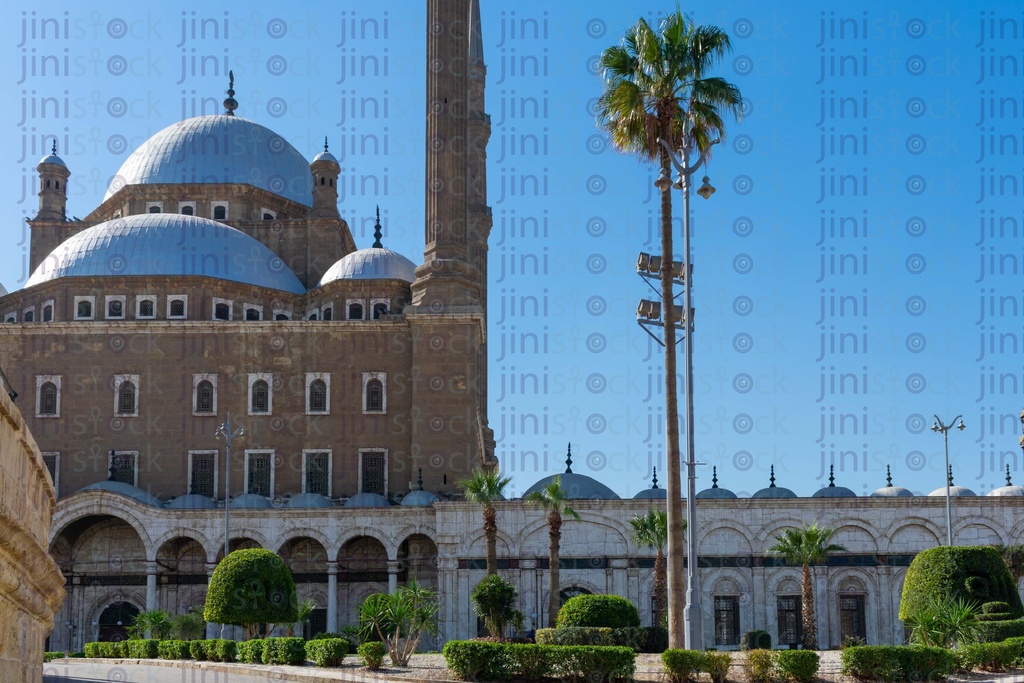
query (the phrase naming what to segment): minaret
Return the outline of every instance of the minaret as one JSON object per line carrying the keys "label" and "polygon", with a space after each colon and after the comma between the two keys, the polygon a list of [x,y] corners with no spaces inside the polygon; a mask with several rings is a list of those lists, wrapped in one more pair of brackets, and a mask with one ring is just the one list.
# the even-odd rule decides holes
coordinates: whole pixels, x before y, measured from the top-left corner
{"label": "minaret", "polygon": [[426,91],[427,95],[425,233],[424,263],[417,269],[417,278],[413,286],[413,305],[428,312],[483,311],[486,303],[486,243],[491,224],[491,213],[486,204],[485,149],[490,133],[489,117],[485,114],[483,96],[485,75],[478,0],[428,0],[427,61]]}
{"label": "minaret", "polygon": [[56,137],[52,146],[51,154],[43,158],[37,166],[40,181],[39,200],[39,209],[34,221],[66,221],[67,183],[70,172],[64,162],[56,153]]}
{"label": "minaret", "polygon": [[318,217],[339,217],[337,205],[338,191],[337,185],[340,168],[336,158],[328,150],[328,142],[325,136],[323,151],[316,156],[310,166],[314,181],[313,196],[313,210],[312,215]]}

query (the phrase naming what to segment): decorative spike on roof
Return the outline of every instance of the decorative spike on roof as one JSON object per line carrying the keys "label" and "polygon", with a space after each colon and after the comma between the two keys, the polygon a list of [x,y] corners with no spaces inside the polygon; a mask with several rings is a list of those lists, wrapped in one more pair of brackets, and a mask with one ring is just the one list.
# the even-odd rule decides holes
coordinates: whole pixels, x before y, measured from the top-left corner
{"label": "decorative spike on roof", "polygon": [[658,489],[658,483],[657,478],[656,467],[652,467],[652,489]]}
{"label": "decorative spike on roof", "polygon": [[948,486],[954,486],[952,467],[950,464],[948,467],[947,480]]}
{"label": "decorative spike on roof", "polygon": [[1012,484],[1010,472],[1010,467],[1008,463],[1006,465],[1006,484],[1007,486],[1011,486]]}
{"label": "decorative spike on roof", "polygon": [[712,488],[715,489],[719,488],[718,485],[717,470],[717,466],[713,466]]}
{"label": "decorative spike on roof", "polygon": [[891,469],[890,465],[887,465],[887,474],[886,479],[887,483],[887,487],[893,487],[891,473]]}
{"label": "decorative spike on roof", "polygon": [[776,488],[774,470],[774,465],[771,465],[770,470],[770,484],[769,488]]}
{"label": "decorative spike on roof", "polygon": [[571,455],[571,444],[569,442],[567,450],[566,467],[565,474],[572,474],[571,466],[572,462]]}
{"label": "decorative spike on roof", "polygon": [[[376,217],[374,234],[375,240],[371,248],[384,248],[381,241],[382,235],[382,229],[380,221],[380,214],[379,205],[376,206]],[[326,142],[325,144],[325,152],[326,150]]]}
{"label": "decorative spike on roof", "polygon": [[418,468],[418,477],[417,481],[418,485],[418,490],[422,491],[423,489],[423,485],[422,468]]}
{"label": "decorative spike on roof", "polygon": [[325,136],[324,141],[324,152],[328,152],[328,140],[327,136]]}
{"label": "decorative spike on roof", "polygon": [[226,111],[225,115],[230,116],[234,116],[234,112],[238,107],[238,102],[234,98],[235,92],[233,86],[234,83],[233,70],[229,70],[229,87],[226,93],[228,96],[223,102]]}
{"label": "decorative spike on roof", "polygon": [[830,465],[829,486],[830,487],[835,488],[834,466],[835,465]]}
{"label": "decorative spike on roof", "polygon": [[56,137],[55,136],[52,144],[51,153],[55,155],[56,155],[57,151],[56,141]]}

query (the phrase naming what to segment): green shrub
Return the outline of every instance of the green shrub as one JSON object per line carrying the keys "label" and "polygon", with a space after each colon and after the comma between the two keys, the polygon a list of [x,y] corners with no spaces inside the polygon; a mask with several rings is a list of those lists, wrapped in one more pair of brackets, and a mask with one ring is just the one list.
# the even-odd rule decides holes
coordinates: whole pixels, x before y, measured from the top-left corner
{"label": "green shrub", "polygon": [[1006,639],[1003,643],[1010,651],[1012,659],[1010,664],[1015,667],[1019,667],[1024,664],[1024,637],[1015,637]]}
{"label": "green shrub", "polygon": [[[448,670],[462,681],[502,681],[514,678],[517,673],[514,664],[515,651],[501,648],[499,643],[476,641],[448,641],[442,650]],[[535,645],[536,651],[542,653],[550,650],[550,646]],[[542,675],[547,676],[552,672],[547,668]],[[540,662],[540,666],[548,666],[549,662],[545,661]],[[538,662],[531,661],[535,670]]]}
{"label": "green shrub", "polygon": [[980,622],[983,621],[1005,621],[1014,619],[1012,613],[1008,612],[1003,612],[999,613],[984,613],[976,615],[976,620]]}
{"label": "green shrub", "polygon": [[[535,635],[536,644],[547,645],[573,645],[616,646],[629,647],[637,652],[654,652],[654,648],[650,647],[651,629],[635,627],[614,629],[605,627],[567,627],[555,629],[538,629]],[[654,634],[655,640],[660,634]]]}
{"label": "green shrub", "polygon": [[663,665],[671,683],[689,683],[695,681],[704,661],[704,654],[698,651],[679,649],[666,649],[661,656]]}
{"label": "green shrub", "polygon": [[938,680],[946,676],[954,666],[954,657],[952,651],[943,648],[919,646],[860,646],[844,649],[841,654],[842,670],[844,674],[863,680],[883,681],[887,683],[897,683],[905,681],[925,681]]}
{"label": "green shrub", "polygon": [[994,614],[1011,613],[1011,609],[1008,603],[1000,601],[992,601],[982,604],[982,613],[987,615],[990,614]]}
{"label": "green shrub", "polygon": [[761,649],[770,650],[772,646],[771,641],[771,637],[768,631],[762,630],[752,630],[742,634],[739,643],[740,650],[748,650]]}
{"label": "green shrub", "polygon": [[207,656],[210,661],[231,663],[236,661],[238,644],[234,640],[226,639],[212,639],[207,642],[206,650]]}
{"label": "green shrub", "polygon": [[668,649],[668,632],[666,628],[658,626],[653,627],[641,627],[646,634],[646,643],[641,652],[646,653],[660,654]]}
{"label": "green shrub", "polygon": [[563,678],[591,682],[632,680],[635,670],[635,653],[631,648],[611,646],[558,646],[551,654],[557,663],[556,669]]}
{"label": "green shrub", "polygon": [[83,650],[86,658],[97,658],[101,657],[100,650],[100,642],[90,642],[84,644]]}
{"label": "green shrub", "polygon": [[274,637],[265,639],[262,660],[264,664],[283,665],[302,665],[305,661],[304,639],[296,637]]}
{"label": "green shrub", "polygon": [[708,673],[711,678],[713,683],[722,683],[726,680],[731,663],[731,655],[727,652],[721,652],[709,651],[704,653],[701,667],[704,672]]}
{"label": "green shrub", "polygon": [[1013,665],[1017,653],[1016,648],[1006,643],[977,643],[964,646],[954,651],[956,667],[964,671],[971,671],[979,669],[990,672],[1000,672]]}
{"label": "green shrub", "polygon": [[286,564],[277,554],[265,549],[254,548],[234,551],[218,564],[211,578],[204,609],[203,618],[209,622],[244,626],[248,636],[262,630],[259,625],[271,623],[294,623],[298,619],[294,580]]}
{"label": "green shrub", "polygon": [[341,638],[316,638],[305,643],[305,657],[319,667],[331,667],[340,666],[344,658],[348,653],[348,641]]}
{"label": "green shrub", "polygon": [[539,681],[549,676],[555,669],[557,662],[553,652],[548,647],[526,644],[512,644],[507,651],[507,658],[516,664],[518,676],[528,681]]}
{"label": "green shrub", "polygon": [[1008,568],[999,552],[994,547],[970,546],[955,547],[941,546],[920,552],[912,562],[906,573],[899,611],[899,619],[906,621],[913,615],[926,608],[928,604],[945,597],[983,604],[990,602],[1005,602],[1010,613],[1016,618],[1024,614],[1024,608]]}
{"label": "green shrub", "polygon": [[336,632],[322,632],[313,636],[310,640],[331,639],[343,639],[349,642],[349,637],[344,634]]}
{"label": "green shrub", "polygon": [[746,662],[748,670],[748,676],[751,683],[769,683],[775,679],[776,671],[776,653],[771,650],[763,649],[753,649],[746,652]]}
{"label": "green shrub", "polygon": [[360,645],[357,649],[357,653],[362,660],[365,667],[372,671],[376,671],[381,667],[384,657],[388,650],[382,642],[367,642]]}
{"label": "green shrub", "polygon": [[979,642],[1002,642],[1009,638],[1024,637],[1024,619],[1014,619],[1010,620],[990,621],[980,621],[975,624],[975,639]]}
{"label": "green shrub", "polygon": [[522,680],[535,681],[553,677],[579,680],[596,681],[630,680],[635,672],[635,654],[630,648],[601,646],[565,646],[518,644],[477,641],[449,641],[443,651],[449,671],[463,680],[497,681]]}
{"label": "green shrub", "polygon": [[599,627],[620,628],[640,626],[639,614],[635,606],[628,599],[615,595],[580,595],[569,599],[560,609],[556,621],[556,627]]}
{"label": "green shrub", "polygon": [[44,663],[47,663],[53,660],[58,659],[62,659],[66,657],[65,652],[57,651],[50,652],[44,652]]}
{"label": "green shrub", "polygon": [[160,641],[156,639],[140,639],[125,641],[126,656],[130,658],[139,659],[155,659],[159,657],[159,651],[158,649]]}
{"label": "green shrub", "polygon": [[522,624],[522,614],[515,609],[518,596],[518,591],[512,583],[493,573],[484,578],[473,590],[471,594],[471,603],[477,615],[482,618],[489,632],[492,637],[504,637],[506,624],[518,622]]}
{"label": "green shrub", "polygon": [[68,654],[69,658],[84,658],[85,656],[84,650],[79,652],[76,652]]}
{"label": "green shrub", "polygon": [[253,639],[241,642],[237,644],[237,661],[245,663],[254,663],[258,664],[263,663],[265,642],[263,639]]}
{"label": "green shrub", "polygon": [[189,641],[189,651],[191,658],[200,661],[205,661],[209,660],[209,646],[214,641],[202,640]]}
{"label": "green shrub", "polygon": [[816,680],[820,662],[819,656],[816,652],[808,650],[787,650],[776,653],[776,664],[779,675],[785,680],[800,683],[811,683]]}
{"label": "green shrub", "polygon": [[191,658],[190,645],[190,641],[178,640],[159,641],[158,654],[161,659],[172,660],[182,660]]}

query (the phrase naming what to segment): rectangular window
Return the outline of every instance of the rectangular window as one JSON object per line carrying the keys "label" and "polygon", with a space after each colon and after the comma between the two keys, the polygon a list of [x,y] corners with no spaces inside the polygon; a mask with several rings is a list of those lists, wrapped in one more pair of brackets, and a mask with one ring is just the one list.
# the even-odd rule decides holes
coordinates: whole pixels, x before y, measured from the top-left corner
{"label": "rectangular window", "polygon": [[56,495],[59,496],[59,453],[55,452],[43,453],[42,455],[44,463],[50,475],[54,485]]}
{"label": "rectangular window", "polygon": [[323,495],[327,497],[331,497],[331,464],[330,459],[331,453],[327,451],[304,451],[303,455],[304,461],[304,479],[303,492]]}
{"label": "rectangular window", "polygon": [[189,494],[203,495],[212,498],[216,496],[217,451],[189,451]]}
{"label": "rectangular window", "polygon": [[217,320],[228,321],[232,320],[232,311],[233,305],[231,300],[213,297],[212,300],[212,319]]}
{"label": "rectangular window", "polygon": [[841,641],[851,637],[859,638],[866,641],[866,634],[865,595],[839,595],[840,607],[840,637]]}
{"label": "rectangular window", "polygon": [[387,471],[386,466],[387,456],[385,451],[365,451],[361,453],[360,466],[360,492],[369,493],[376,493],[383,496],[387,496]]}
{"label": "rectangular window", "polygon": [[152,319],[156,317],[156,297],[150,295],[136,296],[136,319]]}
{"label": "rectangular window", "polygon": [[126,297],[122,295],[109,295],[105,297],[105,319],[121,320],[125,319],[125,307]]}
{"label": "rectangular window", "polygon": [[138,485],[138,476],[137,465],[138,451],[114,451],[110,453],[108,461],[108,479],[136,486]]}
{"label": "rectangular window", "polygon": [[185,319],[187,314],[187,295],[173,295],[168,297],[167,302],[167,317],[170,319]]}
{"label": "rectangular window", "polygon": [[76,296],[73,298],[74,312],[74,320],[93,320],[93,308],[95,301],[95,297],[91,296]]}
{"label": "rectangular window", "polygon": [[715,642],[716,646],[734,646],[739,644],[739,601],[737,596],[714,596],[714,616]]}
{"label": "rectangular window", "polygon": [[246,451],[246,493],[267,497],[271,497],[273,493],[273,451]]}
{"label": "rectangular window", "polygon": [[793,645],[802,642],[802,629],[801,596],[797,595],[779,596],[777,600],[777,611],[778,631],[777,642],[781,645]]}

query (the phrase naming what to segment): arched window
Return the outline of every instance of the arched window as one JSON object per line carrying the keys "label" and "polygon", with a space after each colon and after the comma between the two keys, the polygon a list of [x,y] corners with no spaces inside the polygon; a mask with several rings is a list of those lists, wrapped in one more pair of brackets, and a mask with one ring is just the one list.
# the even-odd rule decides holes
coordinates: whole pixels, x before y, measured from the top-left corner
{"label": "arched window", "polygon": [[366,395],[365,400],[367,412],[384,412],[383,402],[384,396],[383,384],[379,379],[370,379],[366,385]]}
{"label": "arched window", "polygon": [[89,301],[79,301],[77,307],[77,318],[82,319],[88,319],[92,317],[92,303]]}
{"label": "arched window", "polygon": [[118,388],[118,414],[125,414],[130,415],[136,413],[136,386],[130,381],[123,381]]}
{"label": "arched window", "polygon": [[182,215],[186,215],[190,216],[194,215],[194,208],[189,205],[182,207],[181,211]]}
{"label": "arched window", "polygon": [[218,205],[214,207],[213,218],[217,220],[222,220],[226,219],[226,207],[222,205]]}
{"label": "arched window", "polygon": [[53,306],[48,304],[43,307],[42,312],[42,322],[48,322],[52,321],[53,317]]}
{"label": "arched window", "polygon": [[275,320],[279,321],[288,320],[289,320],[289,318],[287,314],[283,313],[277,313],[275,316]]}
{"label": "arched window", "polygon": [[29,310],[24,312],[23,318],[23,322],[34,322],[34,311]]}
{"label": "arched window", "polygon": [[150,207],[149,208],[148,213],[153,214],[157,214],[161,212],[161,211],[160,207],[156,206],[152,206]]}
{"label": "arched window", "polygon": [[385,303],[375,303],[373,306],[373,319],[376,320],[380,319],[381,316],[388,314],[388,305]]}
{"label": "arched window", "polygon": [[181,299],[174,299],[170,301],[169,310],[169,317],[184,317],[185,313],[185,302]]}
{"label": "arched window", "polygon": [[246,308],[245,319],[248,321],[258,321],[261,319],[259,310],[254,308]]}
{"label": "arched window", "polygon": [[40,387],[39,410],[40,415],[57,415],[57,388],[54,382],[44,382]]}
{"label": "arched window", "polygon": [[333,311],[332,307],[324,307],[322,315],[322,320],[329,321],[333,319]]}
{"label": "arched window", "polygon": [[107,318],[122,318],[124,315],[124,303],[120,300],[111,300],[106,304],[108,305]]}
{"label": "arched window", "polygon": [[323,186],[326,184],[325,179],[326,178],[322,177],[320,179],[320,185]]}
{"label": "arched window", "polygon": [[138,315],[141,318],[150,318],[154,317],[154,303],[151,299],[140,300]]}
{"label": "arched window", "polygon": [[262,218],[263,216],[263,220],[274,220],[274,215],[268,212],[264,212]]}
{"label": "arched window", "polygon": [[310,412],[326,412],[327,385],[322,379],[316,379],[311,382],[309,388],[309,408]]}
{"label": "arched window", "polygon": [[214,412],[213,401],[214,390],[211,382],[207,380],[201,380],[196,387],[196,413],[210,413]]}
{"label": "arched window", "polygon": [[230,319],[230,308],[228,304],[224,303],[217,303],[215,306],[215,310],[214,315],[215,319],[225,321]]}
{"label": "arched window", "polygon": [[360,303],[350,303],[348,306],[348,319],[353,320],[359,320],[363,319],[363,305]]}
{"label": "arched window", "polygon": [[263,380],[257,380],[252,384],[251,401],[251,413],[265,413],[269,411],[269,387],[267,382]]}
{"label": "arched window", "polygon": [[309,313],[308,320],[315,321],[319,318],[316,312]]}

